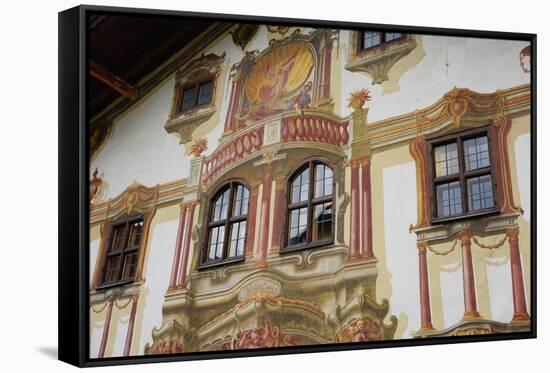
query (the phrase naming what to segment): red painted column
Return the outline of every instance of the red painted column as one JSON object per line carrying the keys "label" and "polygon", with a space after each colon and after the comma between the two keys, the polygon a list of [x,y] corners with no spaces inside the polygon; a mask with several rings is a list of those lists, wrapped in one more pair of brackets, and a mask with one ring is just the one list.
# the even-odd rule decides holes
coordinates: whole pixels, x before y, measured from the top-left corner
{"label": "red painted column", "polygon": [[183,241],[182,259],[181,266],[179,270],[178,281],[177,288],[186,288],[187,276],[187,267],[190,251],[190,244],[193,225],[194,209],[195,211],[196,202],[190,202],[187,207],[188,211],[186,215],[185,224],[185,231]]}
{"label": "red painted column", "polygon": [[129,356],[130,354],[134,330],[135,322],[137,307],[138,295],[134,295],[132,298],[132,306],[129,319],[127,335],[126,337],[124,351],[124,356]]}
{"label": "red painted column", "polygon": [[521,260],[519,248],[519,227],[513,227],[506,230],[510,248],[510,257],[512,280],[512,284],[514,308],[514,314],[512,322],[525,322],[530,320],[527,310],[524,286],[522,266],[521,265]]}
{"label": "red painted column", "polygon": [[463,230],[458,235],[458,239],[461,241],[462,253],[463,280],[464,294],[465,311],[463,319],[472,319],[479,318],[480,315],[477,309],[477,305],[474,272],[471,250],[471,242],[472,232],[469,230]]}
{"label": "red painted column", "polygon": [[177,284],[177,279],[179,268],[181,253],[183,237],[184,226],[187,210],[187,205],[182,204],[180,207],[180,213],[178,229],[176,243],[175,245],[173,262],[171,274],[169,286],[169,290],[175,288]]}
{"label": "red painted column", "polygon": [[275,186],[275,191],[274,212],[272,232],[271,248],[276,247],[281,247],[281,225],[284,224],[284,213],[286,209],[286,204],[284,190],[286,178],[276,179]]}
{"label": "red painted column", "polygon": [[246,257],[252,257],[254,254],[255,232],[257,209],[257,204],[259,189],[259,185],[254,185],[251,189],[249,206],[247,226],[246,245]]}
{"label": "red painted column", "polygon": [[267,164],[263,169],[263,188],[261,206],[260,228],[258,257],[256,267],[261,268],[265,268],[267,265],[267,257],[269,242],[268,244],[269,227],[270,205],[271,196],[273,167]]}
{"label": "red painted column", "polygon": [[98,358],[102,358],[104,357],[108,339],[113,308],[114,300],[113,298],[109,299],[109,300],[106,317],[101,340],[100,347],[98,355]]}
{"label": "red painted column", "polygon": [[421,314],[421,331],[429,331],[434,329],[432,325],[431,312],[431,307],[429,287],[429,282],[427,262],[427,257],[426,253],[427,245],[425,242],[418,242],[417,244],[419,259],[419,288],[420,292]]}
{"label": "red painted column", "polygon": [[351,195],[350,208],[351,212],[350,235],[350,252],[349,259],[357,259],[360,255],[360,242],[361,238],[360,231],[360,205],[359,182],[359,168],[357,163],[352,161],[351,168]]}
{"label": "red painted column", "polygon": [[366,258],[373,257],[372,236],[372,214],[371,191],[370,159],[368,159],[361,165],[362,185],[362,214],[363,218],[362,229],[362,256]]}

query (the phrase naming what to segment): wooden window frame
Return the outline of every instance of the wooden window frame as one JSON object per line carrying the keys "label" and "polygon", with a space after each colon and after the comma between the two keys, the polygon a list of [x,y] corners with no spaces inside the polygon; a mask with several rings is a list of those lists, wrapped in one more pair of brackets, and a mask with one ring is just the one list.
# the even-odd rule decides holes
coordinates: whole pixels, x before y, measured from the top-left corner
{"label": "wooden window frame", "polygon": [[[108,237],[103,255],[101,259],[101,266],[99,269],[99,280],[95,290],[101,290],[133,283],[136,281],[136,277],[138,273],[139,260],[143,244],[143,240],[147,238],[146,231],[147,228],[146,223],[147,223],[145,214],[138,214],[114,221],[109,226],[109,230]],[[118,255],[120,258],[117,280],[112,282],[105,282],[107,259]],[[143,229],[139,243],[131,247],[128,247],[129,231],[129,225],[137,221],[141,221],[143,225]],[[110,249],[112,242],[114,229],[122,225],[125,225],[124,232],[124,242],[120,250],[113,252]],[[126,255],[136,253],[136,262],[134,274],[131,278],[124,279],[122,276],[124,269],[124,262]]]}
{"label": "wooden window frame", "polygon": [[[405,33],[401,33],[401,37],[386,41],[386,33],[390,33],[394,31],[387,32],[389,31],[382,31],[362,30],[357,33],[358,36],[357,41],[357,51],[360,52],[377,49],[377,48],[381,48],[386,45],[392,44],[392,43],[400,41],[404,39],[406,35]],[[378,45],[370,47],[364,47],[363,41],[365,32],[375,32],[380,34],[381,41]]]}
{"label": "wooden window frame", "polygon": [[[428,140],[428,160],[429,164],[428,168],[430,185],[429,193],[431,208],[430,223],[440,223],[493,214],[500,212],[498,205],[498,189],[495,168],[496,167],[493,155],[491,132],[489,127],[483,127],[481,128],[471,129]],[[469,210],[468,205],[468,201],[467,180],[471,177],[491,175],[493,198],[493,207],[484,209],[474,210]],[[437,213],[437,194],[436,189],[438,184],[454,182],[458,181],[461,188],[461,197],[463,213],[451,216],[439,217]],[[466,171],[463,145],[464,141],[473,138],[481,136],[486,136],[488,141],[489,166],[481,169]],[[457,146],[459,165],[459,170],[458,174],[436,177],[435,172],[435,158],[434,149],[439,146],[457,142]]]}
{"label": "wooden window frame", "polygon": [[[210,105],[212,101],[214,92],[214,76],[209,78],[200,80],[191,84],[182,85],[182,86],[178,88],[179,90],[176,113],[177,115]],[[194,104],[192,107],[184,109],[182,107],[184,100],[184,94],[186,90],[196,88],[196,94],[194,98]],[[206,83],[210,83],[211,87],[210,95],[210,99],[206,102],[199,105],[198,102],[200,95],[200,87]]]}
{"label": "wooden window frame", "polygon": [[[199,269],[208,268],[223,265],[230,263],[241,262],[245,260],[247,239],[249,233],[248,231],[250,224],[249,220],[250,196],[251,191],[248,185],[239,180],[233,180],[225,183],[215,191],[209,199],[207,213],[205,217],[205,222],[204,226],[206,227],[203,237],[203,241],[201,249]],[[231,224],[246,221],[246,232],[243,245],[244,249],[242,255],[228,257],[230,244],[229,239]],[[211,228],[225,226],[222,259],[208,260],[208,254],[210,243],[209,238]],[[248,190],[249,195],[246,215],[242,215],[237,217],[232,216],[234,206],[236,190],[239,185],[242,186]],[[229,187],[229,203],[226,218],[215,222],[212,221],[215,204],[216,199]]]}
{"label": "wooden window frame", "polygon": [[[281,248],[280,253],[286,253],[317,248],[324,246],[328,246],[334,244],[335,226],[335,216],[336,208],[335,204],[336,186],[336,176],[333,167],[323,159],[314,158],[306,161],[293,171],[287,179],[286,190],[285,223],[283,229]],[[323,204],[328,202],[332,202],[331,226],[331,238],[326,240],[312,241],[313,213],[314,206]],[[307,228],[307,237],[305,243],[294,245],[289,245],[289,231],[290,211],[305,207],[308,209]],[[331,169],[333,174],[332,193],[330,196],[314,197],[315,172],[314,167],[319,164],[321,164]],[[309,166],[309,184],[308,197],[307,201],[301,201],[294,203],[291,202],[292,194],[292,183],[295,178]]]}

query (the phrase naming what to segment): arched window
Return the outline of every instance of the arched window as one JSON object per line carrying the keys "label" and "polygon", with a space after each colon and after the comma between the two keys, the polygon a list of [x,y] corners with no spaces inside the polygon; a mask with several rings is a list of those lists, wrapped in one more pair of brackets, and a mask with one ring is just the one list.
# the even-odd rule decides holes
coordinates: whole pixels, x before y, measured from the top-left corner
{"label": "arched window", "polygon": [[236,182],[232,182],[227,184],[216,193],[211,201],[208,217],[206,242],[204,250],[202,264],[206,265],[229,261],[239,260],[244,258],[249,200],[249,190],[242,184]]}
{"label": "arched window", "polygon": [[319,161],[309,161],[290,177],[288,189],[288,201],[285,250],[291,251],[298,249],[314,247],[333,243],[333,226],[334,216],[333,212],[334,190],[334,181],[332,168]]}

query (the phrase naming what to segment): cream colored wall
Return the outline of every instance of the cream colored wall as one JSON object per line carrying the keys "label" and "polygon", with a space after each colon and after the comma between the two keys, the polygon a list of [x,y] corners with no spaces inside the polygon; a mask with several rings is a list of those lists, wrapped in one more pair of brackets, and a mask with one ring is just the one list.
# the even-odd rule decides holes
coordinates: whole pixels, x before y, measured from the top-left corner
{"label": "cream colored wall", "polygon": [[373,154],[371,163],[372,193],[373,238],[374,252],[379,261],[377,267],[379,273],[376,286],[377,300],[388,299],[390,304],[390,314],[399,317],[399,324],[394,338],[411,338],[411,333],[419,329],[418,277],[418,261],[416,245],[416,236],[408,232],[409,225],[416,223],[416,169],[407,145],[402,145]]}
{"label": "cream colored wall", "polygon": [[519,63],[519,53],[528,44],[527,42],[473,38],[434,36],[426,35],[416,36],[417,48],[395,64],[390,71],[389,80],[380,85],[372,85],[372,79],[368,73],[353,73],[343,68],[352,42],[350,32],[345,31],[340,39],[340,58],[342,90],[336,99],[342,102],[340,115],[345,116],[351,114],[351,108],[346,107],[346,101],[352,91],[363,88],[371,90],[372,101],[369,105],[369,121],[377,121],[423,108],[431,105],[454,87],[467,88],[484,94],[530,82],[530,75],[523,72]]}

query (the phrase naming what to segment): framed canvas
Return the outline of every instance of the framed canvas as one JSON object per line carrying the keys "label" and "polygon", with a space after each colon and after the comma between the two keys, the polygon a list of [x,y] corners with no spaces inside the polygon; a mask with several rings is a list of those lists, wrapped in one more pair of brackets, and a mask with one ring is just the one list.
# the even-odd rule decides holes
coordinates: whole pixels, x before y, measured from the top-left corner
{"label": "framed canvas", "polygon": [[536,337],[536,148],[536,35],[528,34],[122,8],[81,6],[59,13],[59,359],[78,366],[90,366],[515,339]]}

